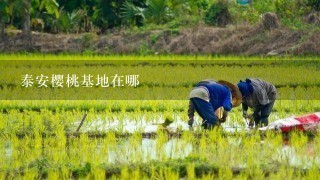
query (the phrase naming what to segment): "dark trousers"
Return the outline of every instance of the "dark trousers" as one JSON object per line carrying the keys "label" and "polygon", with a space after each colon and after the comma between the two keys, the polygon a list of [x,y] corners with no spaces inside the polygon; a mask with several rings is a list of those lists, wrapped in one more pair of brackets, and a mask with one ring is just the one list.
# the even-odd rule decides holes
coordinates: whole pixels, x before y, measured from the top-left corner
{"label": "dark trousers", "polygon": [[197,113],[198,113],[203,120],[203,125],[205,129],[210,128],[211,128],[215,125],[217,121],[217,116],[216,118],[215,112],[211,104],[208,102],[202,99],[198,98],[191,98],[190,100]]}
{"label": "dark trousers", "polygon": [[259,105],[254,108],[254,111],[253,116],[256,126],[262,126],[260,125],[267,126],[268,124],[268,118],[271,112],[274,105],[274,102],[276,101],[274,101],[270,103],[265,105]]}

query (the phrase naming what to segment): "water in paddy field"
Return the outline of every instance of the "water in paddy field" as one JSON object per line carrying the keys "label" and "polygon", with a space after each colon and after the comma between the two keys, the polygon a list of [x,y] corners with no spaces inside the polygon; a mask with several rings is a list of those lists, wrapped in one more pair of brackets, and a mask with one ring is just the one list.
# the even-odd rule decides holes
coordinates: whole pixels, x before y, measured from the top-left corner
{"label": "water in paddy field", "polygon": [[[191,141],[183,138],[167,138],[161,139],[159,136],[155,138],[135,138],[133,136],[125,138],[119,138],[111,142],[106,138],[93,138],[86,141],[90,146],[91,154],[102,158],[104,163],[112,164],[146,162],[153,160],[161,160],[184,158],[192,156],[201,156],[207,153],[205,157],[211,161],[219,163],[223,161],[232,167],[244,168],[250,165],[250,153],[254,153],[256,162],[267,162],[267,164],[283,164],[295,167],[307,169],[315,166],[320,168],[320,154],[317,152],[318,148],[314,148],[316,143],[311,142],[298,148],[291,146],[279,144],[275,145],[266,141],[260,141],[254,142],[255,147],[259,147],[259,152],[254,152],[254,146],[247,153],[244,144],[249,142],[245,137],[237,136],[229,136],[223,137],[224,146],[220,147],[215,144],[207,144],[208,148],[205,152],[200,144],[201,140],[196,138]],[[148,120],[146,117],[134,121],[127,118],[109,120],[106,116],[98,115],[94,120],[86,121],[80,131],[83,132],[92,132],[99,131],[104,132],[113,131],[133,133],[136,132],[156,132],[163,119]],[[1,143],[0,154],[0,158],[9,162],[14,160],[20,152],[19,147],[15,147],[20,142],[13,142],[3,139]],[[201,129],[201,119],[195,119],[194,129],[190,129],[187,123],[179,117],[176,117],[174,122],[167,128],[173,132],[178,130],[189,131],[195,131]],[[245,122],[228,121],[222,125],[223,130],[230,133],[235,133],[238,131],[249,133],[251,132]],[[82,156],[82,151],[76,149],[80,147],[75,145],[70,148],[66,148],[62,144],[63,153],[59,148],[59,153],[66,154],[74,152],[80,157]],[[47,155],[44,153],[49,153],[56,148],[48,144],[44,144],[41,151],[43,157]],[[81,137],[79,138],[71,138],[75,143],[81,145]],[[231,162],[226,162],[224,158],[229,158]],[[80,122],[76,122],[73,126],[77,127]],[[17,141],[24,141],[22,138]],[[218,150],[213,153],[212,150]],[[246,160],[247,156],[249,160]]]}
{"label": "water in paddy field", "polygon": [[[139,132],[150,133],[155,132],[159,129],[159,124],[163,123],[164,119],[156,119],[151,122],[146,120],[146,118],[144,117],[137,121],[133,121],[128,118],[120,119],[122,120],[116,119],[111,120],[113,121],[108,121],[107,119],[103,119],[103,117],[98,117],[98,118],[90,122],[84,124],[80,131],[83,132],[98,131],[102,132],[115,131],[122,133],[130,133]],[[188,131],[192,130],[196,131],[201,129],[201,120],[196,118],[194,124],[192,128],[188,125],[186,121],[182,120],[179,116],[166,128],[170,132],[176,132],[177,130]],[[236,122],[228,123],[229,121],[225,122],[221,126],[225,132],[231,132],[244,131],[249,132],[250,130],[246,123],[241,124]],[[81,123],[76,121],[72,126],[76,127]]]}
{"label": "water in paddy field", "polygon": [[[142,139],[138,146],[131,144],[130,140],[122,139],[118,141],[115,147],[108,149],[108,154],[105,158],[108,163],[129,163],[142,161],[145,162],[152,160],[162,160],[162,158],[167,158],[174,159],[187,157],[193,154],[198,154],[200,150],[196,143],[189,142],[181,138],[172,138],[163,143],[160,148],[157,144],[157,139],[142,138]],[[133,121],[128,118],[121,120],[117,119],[107,120],[101,116],[93,121],[85,123],[81,132],[99,131],[103,132],[114,131],[125,133],[143,132],[148,133],[157,132],[159,125],[165,120],[161,119],[157,119],[152,121],[147,121],[145,117],[143,117],[137,121]],[[320,158],[319,153],[315,153],[311,145],[306,148],[306,152],[301,153],[301,150],[288,145],[273,147],[273,145],[262,141],[257,143],[258,145],[266,149],[272,148],[272,154],[262,158],[268,161],[273,162],[285,163],[291,166],[302,168],[311,168],[314,164],[320,168]],[[167,128],[170,132],[176,132],[177,130],[188,131],[196,131],[201,129],[201,119],[195,119],[194,127],[191,130],[186,121],[182,120],[180,117],[176,117],[174,122],[170,124]],[[242,132],[250,133],[250,129],[244,120],[244,122],[232,122],[228,121],[222,124],[223,131],[231,133]],[[230,137],[226,137],[226,138],[231,153],[237,153],[242,143],[241,138]],[[246,162],[236,163],[236,165],[242,168],[246,166]],[[73,125],[77,126],[81,122],[77,122]],[[260,156],[265,156],[262,151]],[[133,157],[139,157],[136,159]]]}
{"label": "water in paddy field", "polygon": [[[152,160],[159,160],[159,158],[168,158],[172,159],[183,158],[189,156],[192,152],[193,148],[192,144],[184,140],[175,138],[171,139],[166,142],[159,148],[157,145],[157,140],[147,138],[143,138],[140,145],[138,147],[132,148],[133,146],[129,140],[123,140],[117,144],[116,148],[112,148],[108,150],[109,152],[107,159],[108,163],[125,163],[136,162],[140,161],[145,162]],[[132,158],[137,156],[141,158],[136,160]],[[122,155],[119,157],[120,151]]]}
{"label": "water in paddy field", "polygon": [[[94,147],[95,151],[90,154],[101,157],[105,163],[112,164],[124,164],[142,162],[147,162],[153,160],[157,160],[161,161],[167,159],[174,159],[183,158],[194,155],[200,155],[203,153],[203,149],[196,143],[179,138],[175,138],[169,139],[159,145],[159,141],[156,139],[142,138],[141,140],[133,142],[128,139],[118,139],[113,145],[99,143]],[[256,144],[262,147],[258,153],[256,161],[267,162],[270,164],[274,163],[278,164],[283,163],[290,166],[299,168],[308,169],[315,166],[320,168],[320,157],[319,153],[315,152],[310,144],[308,144],[307,152],[301,153],[301,150],[287,145],[283,146],[273,147],[273,145],[265,142],[257,142]],[[245,158],[237,159],[242,156],[251,156],[242,152],[246,150],[241,148],[242,138],[228,137],[226,139],[228,149],[220,148],[220,151],[228,151],[228,155],[231,158],[236,155],[234,162],[228,162],[231,167],[245,168],[247,165]],[[6,141],[5,143],[4,149],[1,150],[3,153],[1,158],[8,162],[9,162],[16,158],[13,154],[20,150],[19,149],[15,149],[10,141]],[[213,159],[209,160],[213,162],[219,161],[220,155],[223,157],[224,155],[212,153]],[[75,151],[75,149],[66,149],[66,151]],[[272,154],[268,152],[272,148]],[[91,139],[92,142],[97,140]],[[46,151],[44,147],[43,151]]]}

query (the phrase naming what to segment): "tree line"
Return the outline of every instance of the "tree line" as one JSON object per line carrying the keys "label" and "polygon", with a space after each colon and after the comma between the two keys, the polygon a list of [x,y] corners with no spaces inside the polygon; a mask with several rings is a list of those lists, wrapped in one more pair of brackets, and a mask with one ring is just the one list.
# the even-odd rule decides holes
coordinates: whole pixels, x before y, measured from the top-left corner
{"label": "tree line", "polygon": [[[23,35],[28,36],[32,30],[54,33],[61,33],[59,32],[72,33],[89,32],[95,29],[101,32],[120,26],[144,26],[148,24],[163,24],[183,16],[188,17],[199,17],[200,20],[208,10],[216,10],[220,8],[209,8],[218,2],[222,2],[227,5],[231,14],[237,21],[242,20],[251,21],[252,17],[254,21],[262,13],[268,11],[275,12],[285,17],[296,18],[295,15],[301,15],[313,11],[320,11],[320,0],[1,0],[0,3],[0,29],[2,38],[5,33],[5,28],[13,28],[22,29]],[[244,1],[252,3],[247,6],[240,5]],[[218,12],[208,12],[212,14]]]}

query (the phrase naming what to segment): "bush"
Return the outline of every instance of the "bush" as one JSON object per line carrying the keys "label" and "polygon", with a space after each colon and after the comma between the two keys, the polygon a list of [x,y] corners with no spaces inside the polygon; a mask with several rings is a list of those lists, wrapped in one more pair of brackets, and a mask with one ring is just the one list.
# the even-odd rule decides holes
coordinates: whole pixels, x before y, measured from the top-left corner
{"label": "bush", "polygon": [[82,36],[81,43],[82,41],[82,46],[85,48],[90,48],[90,46],[92,46],[94,42],[98,40],[99,37],[97,37],[99,36],[93,33],[84,33]]}
{"label": "bush", "polygon": [[[253,6],[256,11],[260,14],[263,14],[269,12],[275,12],[274,0],[254,0],[253,2]],[[289,0],[291,1],[293,0]]]}
{"label": "bush", "polygon": [[[275,7],[277,15],[278,15],[281,17],[294,19],[292,18],[298,18],[309,13],[310,12],[312,7],[311,6],[307,1],[312,1],[314,0],[275,0]],[[316,0],[314,1],[319,1],[320,0]]]}
{"label": "bush", "polygon": [[218,1],[210,6],[209,8],[205,13],[205,15],[204,19],[205,23],[209,25],[220,26],[224,27],[225,26],[229,23],[231,22],[231,16],[228,9],[228,5],[227,2],[222,1]]}
{"label": "bush", "polygon": [[260,13],[251,5],[245,5],[245,6],[238,4],[232,4],[232,6],[229,6],[229,11],[231,15],[232,22],[235,23],[243,23],[243,22],[251,24],[255,24],[259,21],[261,13]]}
{"label": "bush", "polygon": [[261,22],[263,27],[263,29],[268,30],[274,29],[279,27],[279,21],[276,14],[274,13],[272,13],[268,12],[268,13],[263,14],[261,18]]}

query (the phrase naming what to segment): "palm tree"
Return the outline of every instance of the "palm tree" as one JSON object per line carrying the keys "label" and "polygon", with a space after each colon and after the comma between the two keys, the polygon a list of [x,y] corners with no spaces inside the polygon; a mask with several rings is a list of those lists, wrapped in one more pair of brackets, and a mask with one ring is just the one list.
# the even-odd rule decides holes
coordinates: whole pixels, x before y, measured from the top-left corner
{"label": "palm tree", "polygon": [[121,11],[120,16],[122,20],[126,23],[131,25],[132,24],[136,25],[140,23],[141,24],[143,23],[138,21],[140,21],[146,20],[145,19],[145,8],[139,7],[135,5],[130,1],[126,1],[121,8]]}
{"label": "palm tree", "polygon": [[150,17],[152,22],[159,24],[164,22],[169,18],[170,14],[170,13],[168,5],[167,0],[147,0],[148,12],[148,17]]}

